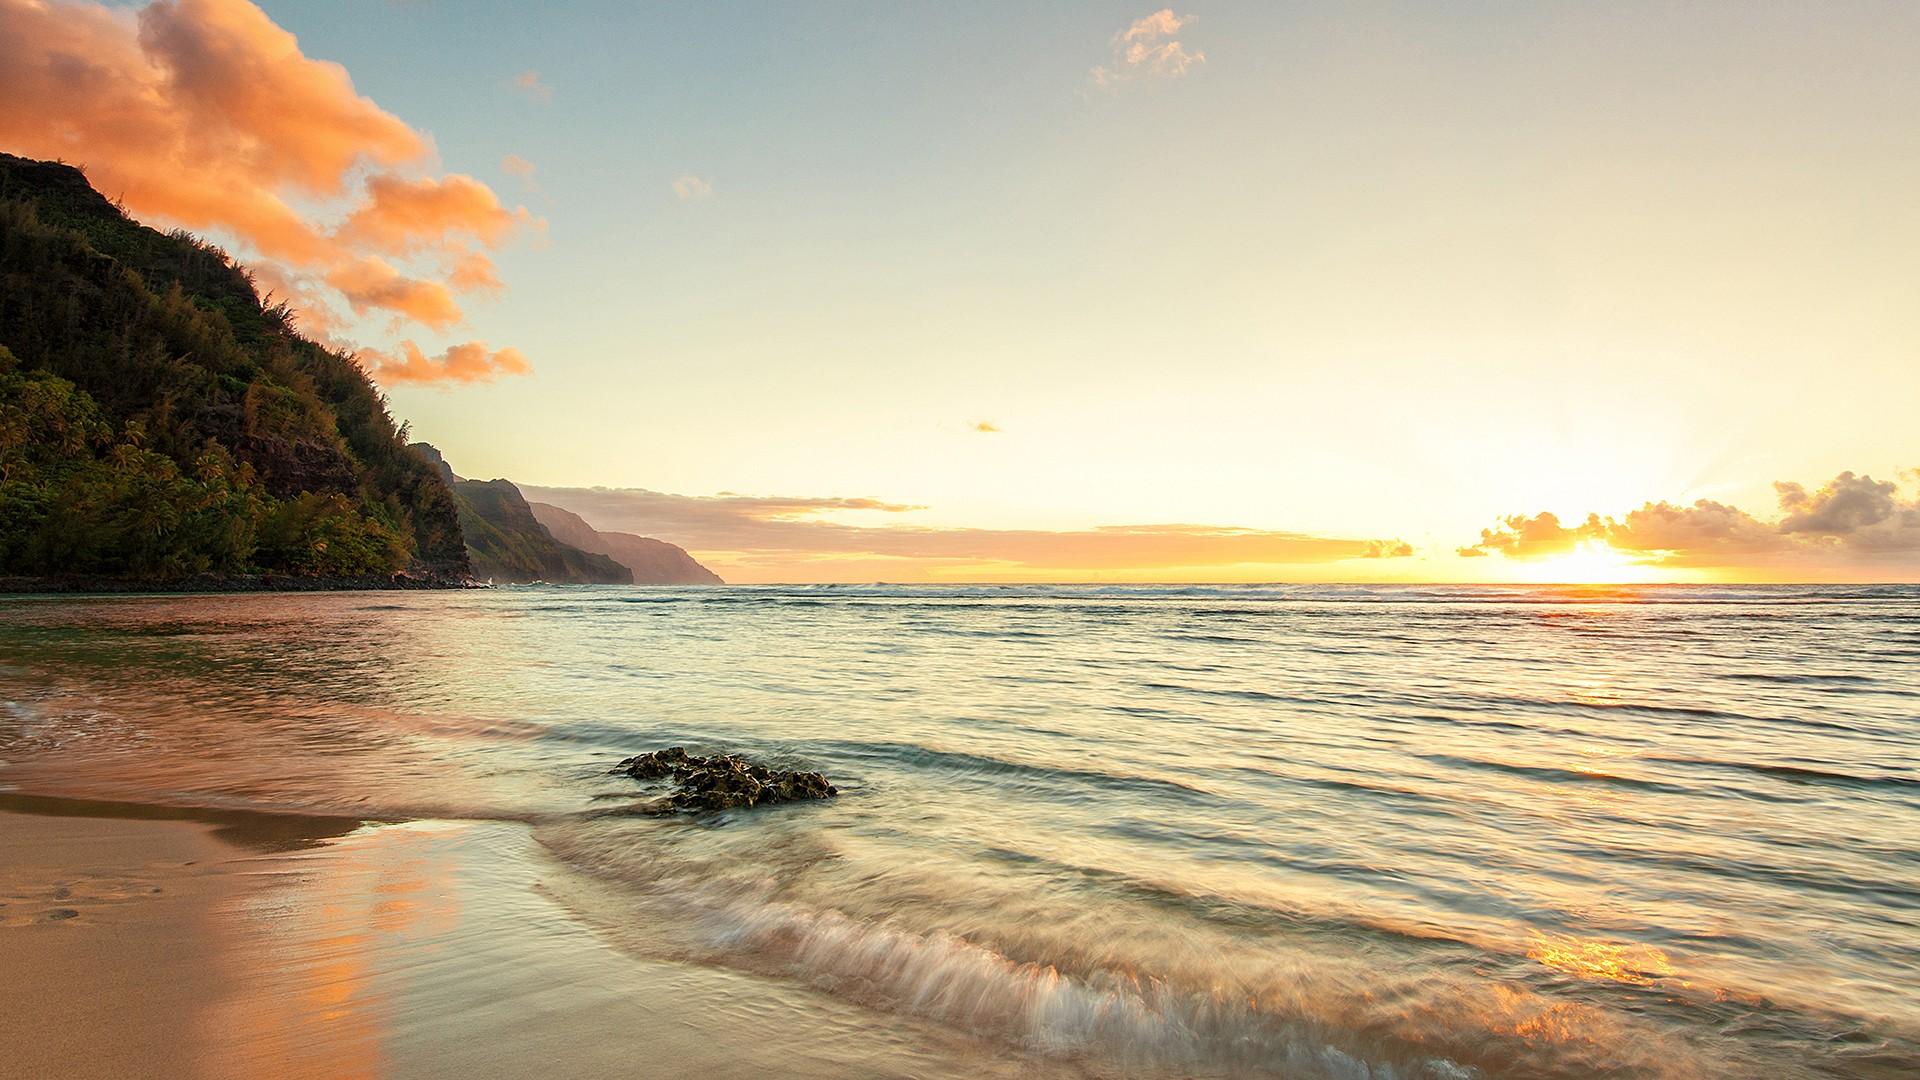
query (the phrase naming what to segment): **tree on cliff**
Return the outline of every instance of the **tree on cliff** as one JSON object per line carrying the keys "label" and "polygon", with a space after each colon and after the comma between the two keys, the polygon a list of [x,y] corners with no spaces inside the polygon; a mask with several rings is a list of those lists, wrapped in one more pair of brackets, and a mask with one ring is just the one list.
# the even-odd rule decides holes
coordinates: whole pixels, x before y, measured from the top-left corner
{"label": "tree on cliff", "polygon": [[300,336],[284,308],[263,306],[249,276],[219,250],[182,233],[162,233],[130,220],[89,185],[77,168],[0,154],[0,574],[113,574],[164,576],[202,572],[367,576],[409,571],[462,576],[468,567],[456,506],[437,469],[409,450],[382,397],[351,359]]}

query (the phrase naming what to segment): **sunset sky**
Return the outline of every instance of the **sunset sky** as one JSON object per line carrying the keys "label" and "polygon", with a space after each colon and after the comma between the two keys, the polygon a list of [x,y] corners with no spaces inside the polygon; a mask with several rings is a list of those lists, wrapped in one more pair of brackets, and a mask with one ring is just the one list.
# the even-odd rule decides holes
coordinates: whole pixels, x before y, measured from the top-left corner
{"label": "sunset sky", "polygon": [[1874,3],[1292,4],[574,4],[563,9],[500,3],[0,0],[0,150],[73,161],[142,220],[189,227],[233,249],[328,342],[356,348],[403,418],[468,477],[508,477],[600,525],[683,543],[730,580],[1917,580],[1920,566],[1920,5]]}

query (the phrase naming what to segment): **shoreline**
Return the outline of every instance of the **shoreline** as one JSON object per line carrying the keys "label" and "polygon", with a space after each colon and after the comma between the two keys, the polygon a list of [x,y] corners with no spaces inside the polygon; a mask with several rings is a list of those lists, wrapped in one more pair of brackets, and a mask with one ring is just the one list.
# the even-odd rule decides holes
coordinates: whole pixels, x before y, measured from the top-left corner
{"label": "shoreline", "polygon": [[0,1042],[21,1074],[79,1078],[160,1075],[203,1078],[630,1074],[638,1061],[678,1074],[820,1077],[1083,1076],[1076,1067],[748,973],[656,958],[624,950],[568,903],[583,884],[541,849],[525,823],[427,820],[386,823],[257,811],[204,809],[0,792],[0,970]]}
{"label": "shoreline", "polygon": [[230,575],[202,574],[168,578],[79,575],[68,577],[0,577],[0,595],[196,594],[202,593],[459,590],[489,587],[469,580],[437,577],[410,577],[405,575],[356,577],[310,577],[295,575]]}

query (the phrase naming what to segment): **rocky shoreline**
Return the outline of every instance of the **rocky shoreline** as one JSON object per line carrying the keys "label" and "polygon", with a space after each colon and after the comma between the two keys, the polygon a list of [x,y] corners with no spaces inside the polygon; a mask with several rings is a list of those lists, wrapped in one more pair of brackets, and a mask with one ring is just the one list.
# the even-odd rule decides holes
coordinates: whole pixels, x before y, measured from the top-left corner
{"label": "rocky shoreline", "polygon": [[0,594],[73,594],[284,592],[435,590],[487,587],[467,579],[399,574],[390,576],[334,577],[265,574],[261,575],[200,574],[169,578],[84,575],[53,577],[0,577]]}

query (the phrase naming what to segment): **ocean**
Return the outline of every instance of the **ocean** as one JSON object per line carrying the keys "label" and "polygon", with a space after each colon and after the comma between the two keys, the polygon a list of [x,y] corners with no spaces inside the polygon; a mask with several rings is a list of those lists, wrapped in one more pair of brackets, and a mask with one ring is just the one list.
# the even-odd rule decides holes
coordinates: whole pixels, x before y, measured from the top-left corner
{"label": "ocean", "polygon": [[[633,962],[727,972],[791,1027],[826,1009],[993,1045],[1041,1067],[1117,1076],[1477,1077],[1920,1076],[1920,587],[809,586],[700,588],[532,587],[460,592],[0,599],[0,790],[149,804],[343,815],[372,822],[485,820],[522,839],[546,895]],[[826,772],[843,794],[831,801],[669,819],[630,812],[652,789],[609,770],[623,756],[672,745]]]}

